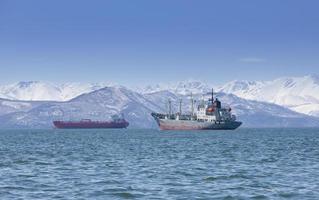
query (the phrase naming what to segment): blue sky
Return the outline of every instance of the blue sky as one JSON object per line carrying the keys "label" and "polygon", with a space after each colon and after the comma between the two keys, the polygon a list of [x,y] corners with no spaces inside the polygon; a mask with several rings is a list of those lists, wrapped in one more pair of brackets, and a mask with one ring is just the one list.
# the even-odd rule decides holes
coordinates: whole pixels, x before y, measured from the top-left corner
{"label": "blue sky", "polygon": [[88,82],[111,81],[127,85],[138,85],[161,82],[173,82],[191,78],[217,84],[235,79],[256,80],[267,80],[283,76],[299,76],[309,74],[319,74],[319,15],[318,11],[319,1],[313,0],[302,1],[286,0],[266,0],[262,1],[250,0],[225,0],[221,1],[207,0],[168,0],[153,1],[145,0],[118,0],[114,1],[100,0],[56,0],[52,1],[34,0],[23,1],[19,0],[0,0],[0,83],[8,83],[23,80],[43,80],[55,82],[67,82],[71,81]]}

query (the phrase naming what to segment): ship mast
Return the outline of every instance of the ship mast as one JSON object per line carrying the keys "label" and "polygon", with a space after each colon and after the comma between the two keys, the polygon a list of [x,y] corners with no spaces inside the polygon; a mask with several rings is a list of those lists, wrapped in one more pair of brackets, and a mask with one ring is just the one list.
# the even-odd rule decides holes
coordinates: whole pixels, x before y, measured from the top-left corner
{"label": "ship mast", "polygon": [[192,93],[191,94],[191,116],[195,115],[194,114],[194,101]]}
{"label": "ship mast", "polygon": [[212,94],[211,92],[212,98],[212,103],[213,105],[214,97],[214,89],[212,87]]}
{"label": "ship mast", "polygon": [[211,94],[211,99],[208,100],[211,101],[211,104],[215,103],[214,102],[214,91],[212,87],[212,92],[207,94]]}
{"label": "ship mast", "polygon": [[171,103],[171,99],[168,99],[168,102],[169,106],[168,104],[169,110],[169,117],[171,117],[172,111]]}
{"label": "ship mast", "polygon": [[179,104],[179,112],[181,116],[182,113],[182,99],[180,99]]}

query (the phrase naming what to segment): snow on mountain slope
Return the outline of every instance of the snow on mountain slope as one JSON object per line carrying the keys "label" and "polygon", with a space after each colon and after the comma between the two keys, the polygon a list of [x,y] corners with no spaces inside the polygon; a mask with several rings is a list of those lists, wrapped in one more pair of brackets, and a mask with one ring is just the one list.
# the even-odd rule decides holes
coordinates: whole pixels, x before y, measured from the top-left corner
{"label": "snow on mountain slope", "polygon": [[299,77],[293,77],[281,78],[271,81],[260,82],[256,81],[232,81],[217,89],[219,90],[217,91],[233,94],[245,99],[261,101],[272,103],[284,106],[297,112],[315,116],[319,116],[319,77],[314,75],[309,76]]}
{"label": "snow on mountain slope", "polygon": [[98,90],[105,87],[113,85],[114,84],[108,83],[80,83],[72,82],[70,83],[65,83],[59,86],[61,93],[61,101],[64,101],[71,100],[71,99],[83,94]]}
{"label": "snow on mountain slope", "polygon": [[315,103],[311,104],[307,104],[293,107],[294,106],[290,107],[290,109],[300,113],[304,113],[308,115],[313,116],[319,117],[319,104],[314,104]]}
{"label": "snow on mountain slope", "polygon": [[3,98],[14,100],[59,100],[60,98],[60,92],[59,88],[52,84],[40,82],[32,81],[28,82],[21,82],[9,85],[2,86],[0,89],[0,97]]}
{"label": "snow on mountain slope", "polygon": [[210,86],[206,83],[200,81],[192,80],[187,80],[185,81],[168,84],[159,84],[142,87],[136,89],[134,90],[139,91],[144,94],[157,92],[164,91],[166,90],[176,94],[184,95],[188,95],[192,93],[195,94],[202,94],[206,93],[211,90],[211,86]]}
{"label": "snow on mountain slope", "polygon": [[84,93],[92,92],[93,91],[111,85],[106,83],[94,84],[71,83],[67,83],[60,85],[56,85],[51,83],[35,81],[31,81],[27,82],[20,82],[13,84],[8,85],[0,86],[0,98],[8,99],[13,100],[38,101],[66,101]]}
{"label": "snow on mountain slope", "polygon": [[43,104],[47,102],[33,101],[21,101],[4,99],[0,99],[0,116],[3,115],[16,112],[20,112],[22,111],[24,112],[32,109],[42,104]]}

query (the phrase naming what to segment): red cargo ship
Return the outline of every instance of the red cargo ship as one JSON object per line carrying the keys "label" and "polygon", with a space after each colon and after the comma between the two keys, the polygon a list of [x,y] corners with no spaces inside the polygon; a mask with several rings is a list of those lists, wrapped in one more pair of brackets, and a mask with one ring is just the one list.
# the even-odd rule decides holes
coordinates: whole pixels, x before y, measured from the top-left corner
{"label": "red cargo ship", "polygon": [[93,121],[89,119],[83,119],[79,121],[53,121],[53,123],[56,128],[63,129],[97,129],[116,128],[126,128],[130,125],[129,124],[125,119],[121,118],[114,119],[114,117],[112,120],[108,121]]}

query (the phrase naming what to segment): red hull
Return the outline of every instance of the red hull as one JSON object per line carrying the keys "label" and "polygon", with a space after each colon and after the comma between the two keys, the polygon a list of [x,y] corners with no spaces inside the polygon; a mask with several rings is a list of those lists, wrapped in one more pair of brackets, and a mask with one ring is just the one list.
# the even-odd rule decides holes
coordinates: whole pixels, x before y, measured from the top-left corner
{"label": "red hull", "polygon": [[129,124],[127,121],[123,120],[118,120],[120,121],[54,121],[53,123],[56,128],[63,129],[95,129],[116,128],[127,128]]}

